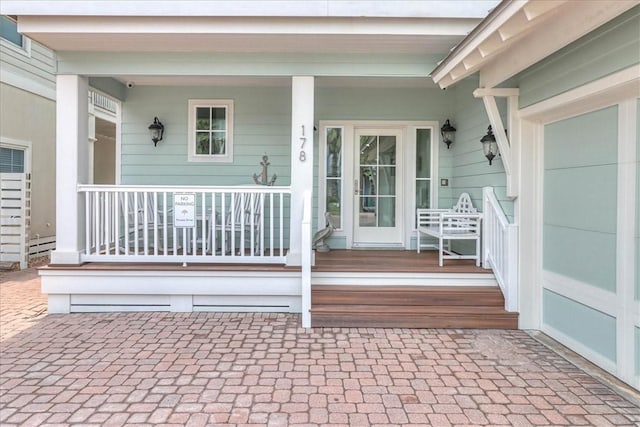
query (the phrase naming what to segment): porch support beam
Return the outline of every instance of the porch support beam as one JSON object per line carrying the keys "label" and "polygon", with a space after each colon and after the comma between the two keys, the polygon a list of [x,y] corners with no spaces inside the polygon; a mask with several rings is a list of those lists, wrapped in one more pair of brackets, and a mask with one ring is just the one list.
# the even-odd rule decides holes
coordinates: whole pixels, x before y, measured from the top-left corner
{"label": "porch support beam", "polygon": [[[509,88],[495,89],[479,88],[474,91],[474,97],[482,99],[499,148],[507,179],[507,187],[506,192],[508,197],[515,198],[518,196],[518,166],[520,147],[520,133],[519,118],[517,117],[518,107],[518,98],[519,90]],[[508,104],[508,118],[510,137],[508,137],[499,111],[494,97],[506,97]]]}
{"label": "porch support beam", "polygon": [[84,245],[84,209],[77,188],[78,184],[87,182],[88,176],[88,78],[77,75],[58,75],[56,82],[57,99],[56,108],[56,250],[51,253],[51,264],[80,264],[80,253]]}
{"label": "porch support beam", "polygon": [[290,230],[289,252],[287,258],[287,265],[301,265],[301,241],[301,226],[303,219],[303,195],[305,191],[313,192],[313,176],[314,106],[314,76],[292,76],[291,147],[291,187]]}

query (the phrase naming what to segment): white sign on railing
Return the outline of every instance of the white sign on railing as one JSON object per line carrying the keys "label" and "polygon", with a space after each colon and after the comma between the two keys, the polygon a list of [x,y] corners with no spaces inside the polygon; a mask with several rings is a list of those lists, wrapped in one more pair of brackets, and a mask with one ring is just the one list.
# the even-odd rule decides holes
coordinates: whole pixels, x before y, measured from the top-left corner
{"label": "white sign on railing", "polygon": [[195,215],[195,193],[175,193],[174,198],[174,226],[180,228],[192,228],[196,226]]}

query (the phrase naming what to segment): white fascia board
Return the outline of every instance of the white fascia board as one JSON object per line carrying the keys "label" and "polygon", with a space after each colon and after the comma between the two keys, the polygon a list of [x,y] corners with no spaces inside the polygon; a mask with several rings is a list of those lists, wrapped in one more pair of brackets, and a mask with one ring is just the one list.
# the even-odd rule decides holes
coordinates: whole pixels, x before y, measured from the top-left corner
{"label": "white fascia board", "polygon": [[444,19],[414,18],[410,19],[392,18],[385,19],[379,18],[344,19],[305,18],[302,22],[298,19],[280,17],[267,19],[260,18],[198,17],[179,18],[173,17],[125,17],[91,16],[86,17],[70,16],[21,16],[18,25],[19,32],[26,34],[195,34],[311,34],[318,35],[327,34],[350,35],[399,35],[448,36],[453,35],[464,36],[477,24],[477,20],[463,19]]}
{"label": "white fascia board", "polygon": [[431,76],[435,83],[440,84],[443,79],[479,47],[481,43],[490,38],[503,25],[526,5],[529,0],[517,0],[510,2],[503,2],[490,14],[470,33],[466,39],[462,41],[442,63],[433,71]]}
{"label": "white fascia board", "polygon": [[98,16],[253,16],[274,17],[278,16],[301,17],[404,17],[467,18],[482,19],[498,0],[421,1],[392,1],[384,0],[362,1],[327,0],[258,0],[248,1],[228,0],[206,1],[182,0],[145,1],[141,0],[95,1],[60,0],[56,1],[28,0],[3,0],[0,4],[0,13],[4,15],[37,15],[42,16],[51,15]]}

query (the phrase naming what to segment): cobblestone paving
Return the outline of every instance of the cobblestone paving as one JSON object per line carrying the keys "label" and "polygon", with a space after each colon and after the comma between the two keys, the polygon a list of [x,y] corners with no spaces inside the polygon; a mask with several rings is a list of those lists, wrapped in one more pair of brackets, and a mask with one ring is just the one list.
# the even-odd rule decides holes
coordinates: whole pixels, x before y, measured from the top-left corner
{"label": "cobblestone paving", "polygon": [[296,425],[415,426],[482,425],[639,425],[640,409],[520,331],[429,330],[399,329],[300,329],[298,315],[274,314],[155,313],[39,315],[44,300],[27,273],[21,280],[6,280],[0,285],[2,333],[0,360],[0,425],[24,425],[262,425],[277,426]]}

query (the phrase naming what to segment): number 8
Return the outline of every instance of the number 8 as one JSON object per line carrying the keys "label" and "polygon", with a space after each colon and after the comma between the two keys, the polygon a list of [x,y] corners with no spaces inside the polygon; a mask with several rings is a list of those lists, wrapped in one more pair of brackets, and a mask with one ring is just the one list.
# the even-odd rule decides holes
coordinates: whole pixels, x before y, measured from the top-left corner
{"label": "number 8", "polygon": [[299,160],[304,162],[305,160],[306,162],[306,155],[305,151],[301,151],[299,155]]}

